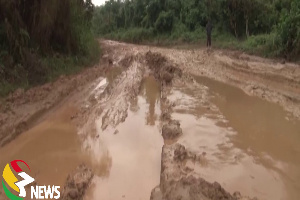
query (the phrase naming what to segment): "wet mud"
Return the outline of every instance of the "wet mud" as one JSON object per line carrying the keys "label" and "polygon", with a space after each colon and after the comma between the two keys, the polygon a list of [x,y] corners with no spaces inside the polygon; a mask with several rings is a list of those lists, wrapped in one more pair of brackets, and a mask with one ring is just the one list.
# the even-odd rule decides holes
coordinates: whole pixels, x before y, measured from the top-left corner
{"label": "wet mud", "polygon": [[[126,44],[110,41],[102,41],[103,55],[100,67],[72,78],[66,77],[62,91],[71,90],[65,95],[58,95],[54,102],[47,100],[47,94],[33,103],[48,111],[40,113],[36,120],[25,120],[26,126],[11,135],[0,133],[0,167],[14,159],[22,159],[29,163],[38,184],[62,185],[62,199],[112,199],[151,199],[155,200],[194,199],[212,200],[227,199],[238,200],[270,199],[275,200],[286,199],[295,200],[299,199],[300,179],[300,148],[300,125],[298,117],[298,71],[293,64],[279,65],[269,69],[270,61],[242,55],[226,54],[218,51],[208,52],[197,50],[167,49]],[[15,113],[13,118],[2,112],[0,116],[8,116],[0,122],[6,127],[17,128],[23,114]],[[32,105],[25,102],[17,103],[23,94],[14,94],[15,109],[19,106]],[[284,80],[281,87],[275,84],[276,76],[279,81]],[[61,94],[54,91],[53,86],[49,89],[51,94]],[[6,122],[10,119],[17,119],[15,124]],[[247,80],[244,84],[235,88],[242,80]],[[42,102],[49,102],[46,108]],[[56,100],[61,103],[54,106]],[[214,81],[211,77],[223,82]],[[0,189],[0,199],[3,197]],[[245,75],[248,71],[251,76]]]}

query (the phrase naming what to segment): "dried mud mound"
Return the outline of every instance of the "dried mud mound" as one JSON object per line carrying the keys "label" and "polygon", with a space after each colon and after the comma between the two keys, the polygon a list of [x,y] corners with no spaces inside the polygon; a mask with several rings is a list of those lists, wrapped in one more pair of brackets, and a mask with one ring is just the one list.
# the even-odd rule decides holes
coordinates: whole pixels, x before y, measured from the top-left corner
{"label": "dried mud mound", "polygon": [[200,177],[196,177],[192,172],[194,170],[184,165],[186,161],[191,160],[194,162],[200,161],[203,157],[203,155],[197,155],[191,152],[184,146],[180,144],[176,143],[172,145],[164,145],[163,148],[162,153],[161,170],[160,185],[153,189],[151,195],[151,200],[257,200],[256,198],[242,197],[240,193],[236,192],[232,195],[228,192],[217,182],[211,183],[207,181]]}
{"label": "dried mud mound", "polygon": [[182,71],[178,68],[172,65],[165,57],[158,53],[153,53],[149,51],[150,52],[147,52],[145,56],[146,62],[149,67],[150,71],[151,69],[155,76],[155,77],[163,83],[168,84],[170,84],[175,76],[176,75],[180,77],[182,76]]}
{"label": "dried mud mound", "polygon": [[83,165],[78,166],[76,170],[68,176],[65,186],[63,190],[61,199],[64,200],[82,200],[84,196],[85,192],[90,184],[93,177],[93,173],[91,169],[89,169],[86,165],[82,164]]}
{"label": "dried mud mound", "polygon": [[166,140],[172,140],[178,138],[181,134],[182,136],[182,129],[180,128],[180,124],[179,122],[175,120],[170,120],[168,124],[163,125],[162,130],[162,135],[165,141]]}
{"label": "dried mud mound", "polygon": [[[237,198],[233,196],[224,190],[219,183],[215,182],[211,184],[211,183],[208,182],[201,178],[196,178],[193,176],[189,176],[187,177],[182,178],[178,181],[174,182],[174,184],[170,187],[167,190],[164,194],[162,199],[169,200],[175,200],[173,199],[180,200],[237,200]],[[150,199],[155,200],[155,193],[159,191],[157,188],[153,193],[153,197]]]}

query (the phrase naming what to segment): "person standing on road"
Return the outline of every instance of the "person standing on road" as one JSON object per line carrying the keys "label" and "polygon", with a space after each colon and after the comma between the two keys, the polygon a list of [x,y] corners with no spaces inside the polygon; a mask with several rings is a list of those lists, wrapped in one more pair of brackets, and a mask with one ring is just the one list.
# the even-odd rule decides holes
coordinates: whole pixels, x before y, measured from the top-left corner
{"label": "person standing on road", "polygon": [[211,22],[211,20],[209,19],[206,26],[207,40],[207,47],[210,48],[211,46],[211,37],[212,27],[213,29]]}

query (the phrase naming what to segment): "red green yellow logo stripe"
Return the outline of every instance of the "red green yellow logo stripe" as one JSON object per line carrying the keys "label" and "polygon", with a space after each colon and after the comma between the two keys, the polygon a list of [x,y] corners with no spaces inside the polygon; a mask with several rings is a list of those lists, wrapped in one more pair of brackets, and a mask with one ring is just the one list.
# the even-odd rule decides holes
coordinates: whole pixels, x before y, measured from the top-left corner
{"label": "red green yellow logo stripe", "polygon": [[7,185],[15,191],[19,193],[20,193],[20,189],[19,188],[15,183],[19,181],[18,180],[11,169],[11,166],[16,173],[19,173],[23,171],[20,167],[19,168],[18,162],[21,162],[25,164],[28,168],[30,171],[30,169],[26,162],[25,162],[21,160],[15,160],[9,163],[11,164],[9,165],[8,163],[5,167],[2,175],[4,180],[4,182],[2,179],[2,185],[4,189],[4,191],[8,198],[12,200],[22,200],[24,199],[15,195],[9,190],[5,184],[6,181]]}
{"label": "red green yellow logo stripe", "polygon": [[19,181],[18,180],[13,173],[9,165],[10,164],[7,164],[4,169],[3,173],[3,177],[7,184],[14,190],[19,193],[20,192],[18,187],[15,184],[15,182]]}

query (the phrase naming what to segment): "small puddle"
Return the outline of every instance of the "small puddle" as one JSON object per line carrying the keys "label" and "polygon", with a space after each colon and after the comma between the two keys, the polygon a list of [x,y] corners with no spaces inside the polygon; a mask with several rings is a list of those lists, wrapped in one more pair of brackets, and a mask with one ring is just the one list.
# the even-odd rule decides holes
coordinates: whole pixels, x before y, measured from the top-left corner
{"label": "small puddle", "polygon": [[115,128],[109,127],[103,131],[101,128],[101,120],[98,120],[97,125],[99,136],[98,140],[89,139],[85,142],[84,146],[90,146],[92,156],[96,159],[100,159],[105,158],[108,162],[107,174],[103,175],[99,174],[94,180],[92,185],[89,189],[85,198],[87,200],[99,199],[116,200],[122,199],[139,200],[149,199],[152,189],[159,184],[160,177],[161,157],[161,151],[163,144],[163,140],[159,130],[160,102],[160,91],[159,86],[153,77],[149,77],[144,80],[142,85],[140,94],[137,99],[132,102],[126,120]]}
{"label": "small puddle", "polygon": [[208,97],[216,106],[218,111],[212,107],[207,109],[203,105],[201,93],[198,89],[179,88],[174,90],[171,98],[176,98],[179,102],[175,108],[174,118],[180,120],[184,135],[178,141],[184,144],[190,150],[201,153],[206,152],[207,156],[201,164],[195,167],[198,174],[209,181],[219,181],[229,192],[239,191],[244,195],[255,196],[262,200],[267,199],[278,200],[285,199],[296,200],[300,198],[300,124],[298,120],[289,119],[288,114],[279,106],[256,97],[252,97],[247,95],[240,89],[203,77],[195,77],[196,81],[202,85],[208,87]]}

